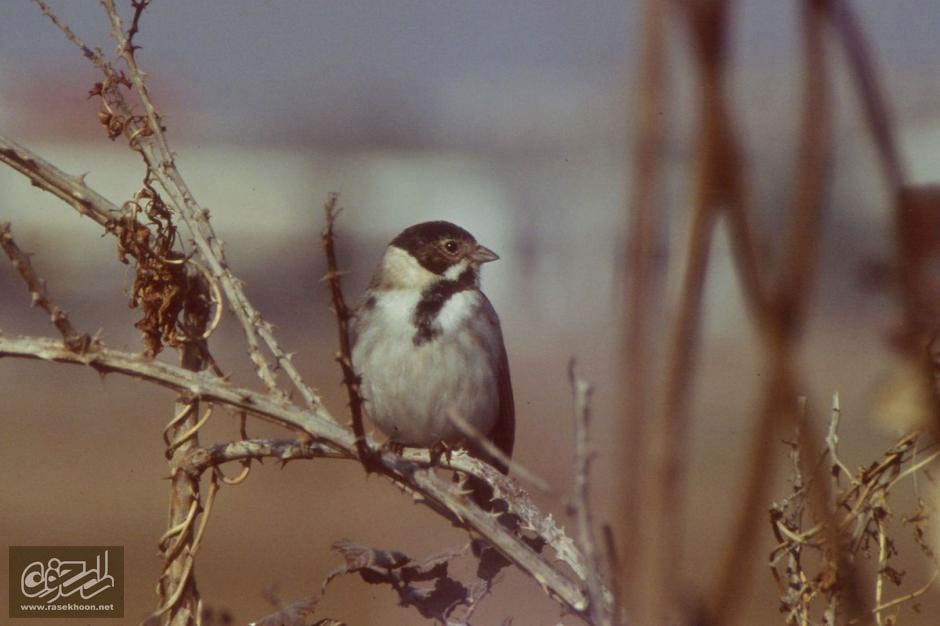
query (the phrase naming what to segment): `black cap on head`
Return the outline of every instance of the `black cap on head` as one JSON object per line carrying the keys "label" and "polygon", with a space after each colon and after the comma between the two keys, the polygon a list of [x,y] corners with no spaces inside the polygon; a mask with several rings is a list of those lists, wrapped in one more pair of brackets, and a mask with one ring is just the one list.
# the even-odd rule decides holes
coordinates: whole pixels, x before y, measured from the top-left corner
{"label": "black cap on head", "polygon": [[449,238],[461,241],[476,243],[475,239],[469,232],[454,224],[446,221],[429,221],[410,226],[395,237],[391,244],[401,248],[412,253],[430,242],[434,242]]}
{"label": "black cap on head", "polygon": [[[459,261],[462,256],[477,248],[476,240],[469,232],[452,223],[444,221],[431,221],[414,225],[404,230],[392,240],[391,244],[408,252],[425,268],[437,274],[443,274],[447,268]],[[455,252],[449,253],[443,244],[454,245],[449,242],[456,244]]]}

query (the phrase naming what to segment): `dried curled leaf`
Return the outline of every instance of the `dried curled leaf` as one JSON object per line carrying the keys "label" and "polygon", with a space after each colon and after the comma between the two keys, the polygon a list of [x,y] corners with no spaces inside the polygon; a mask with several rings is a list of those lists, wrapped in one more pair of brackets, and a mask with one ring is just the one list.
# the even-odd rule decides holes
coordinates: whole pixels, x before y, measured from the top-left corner
{"label": "dried curled leaf", "polygon": [[[345,564],[329,574],[322,587],[323,594],[328,584],[337,576],[357,572],[365,583],[378,585],[387,584],[398,594],[400,606],[415,608],[423,617],[446,623],[462,623],[463,619],[453,617],[460,607],[465,607],[465,616],[469,615],[492,584],[492,578],[480,578],[470,585],[466,585],[450,576],[447,570],[451,561],[467,552],[467,547],[440,552],[419,563],[399,551],[377,549],[343,540],[335,543],[332,547],[344,558]],[[496,552],[490,548],[485,547],[484,554]],[[493,575],[501,569],[494,570]],[[423,585],[415,583],[432,583]]]}
{"label": "dried curled leaf", "polygon": [[159,195],[146,178],[143,188],[123,208],[123,215],[110,226],[118,240],[118,256],[120,261],[128,263],[131,257],[135,262],[135,275],[129,306],[141,309],[142,317],[135,325],[143,334],[146,355],[153,356],[159,354],[165,345],[178,346],[181,342],[195,340],[200,330],[193,332],[189,329],[204,329],[209,318],[212,303],[206,288],[188,265],[186,257],[175,249],[178,237],[170,212]]}

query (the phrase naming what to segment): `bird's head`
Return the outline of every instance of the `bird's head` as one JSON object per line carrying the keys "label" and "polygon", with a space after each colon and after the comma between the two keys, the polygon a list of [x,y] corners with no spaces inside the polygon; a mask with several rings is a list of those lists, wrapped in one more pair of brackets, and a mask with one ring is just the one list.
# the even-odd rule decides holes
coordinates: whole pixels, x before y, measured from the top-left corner
{"label": "bird's head", "polygon": [[406,229],[393,239],[387,249],[377,274],[373,280],[373,288],[396,289],[424,289],[442,281],[469,281],[476,287],[479,283],[479,270],[481,265],[499,258],[494,252],[478,243],[469,232],[449,222],[443,221],[433,221],[417,224]]}

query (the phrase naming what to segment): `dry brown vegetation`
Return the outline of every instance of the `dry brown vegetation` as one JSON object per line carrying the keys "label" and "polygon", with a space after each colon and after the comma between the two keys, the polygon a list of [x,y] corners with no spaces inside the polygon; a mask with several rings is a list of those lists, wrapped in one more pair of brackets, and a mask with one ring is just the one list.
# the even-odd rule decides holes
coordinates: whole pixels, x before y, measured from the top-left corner
{"label": "dry brown vegetation", "polygon": [[[426,451],[410,450],[401,456],[381,448],[366,432],[347,338],[348,311],[341,288],[340,241],[334,235],[338,198],[326,200],[324,244],[339,341],[338,360],[348,394],[351,424],[331,411],[302,376],[230,268],[207,211],[195,197],[179,168],[134,51],[149,0],[133,0],[130,21],[125,23],[111,0],[102,0],[117,52],[113,60],[80,40],[41,0],[35,2],[102,75],[89,92],[100,104],[98,120],[109,139],[123,141],[142,162],[142,183],[132,198],[118,205],[28,149],[0,136],[0,160],[113,235],[117,260],[134,268],[130,305],[140,310],[141,354],[115,350],[73,326],[4,225],[0,242],[37,305],[47,312],[63,339],[0,336],[0,356],[54,361],[127,376],[177,392],[162,439],[170,478],[169,524],[159,543],[163,562],[156,609],[145,622],[177,625],[213,622],[196,585],[195,563],[218,491],[245,482],[258,461],[324,458],[354,460],[437,513],[441,526],[465,529],[477,541],[424,558],[331,538],[342,564],[314,594],[278,604],[278,610],[255,621],[266,626],[339,623],[317,614],[321,599],[336,576],[356,572],[365,583],[391,587],[402,605],[437,623],[468,624],[504,568],[513,565],[540,584],[547,601],[591,624],[733,624],[749,588],[745,572],[769,517],[775,545],[769,559],[784,624],[900,623],[900,607],[915,606],[937,577],[917,582],[893,565],[907,530],[935,572],[939,562],[930,542],[931,499],[918,497],[916,509],[898,514],[889,502],[934,463],[938,409],[933,338],[937,331],[938,297],[929,269],[940,252],[940,238],[932,236],[940,197],[934,188],[911,185],[900,160],[891,117],[866,39],[847,0],[800,1],[804,63],[799,143],[783,237],[766,246],[728,91],[730,2],[646,2],[637,80],[629,236],[624,260],[629,282],[623,372],[628,398],[624,419],[624,475],[619,518],[603,525],[593,518],[590,503],[590,386],[570,368],[576,438],[573,539],[513,479],[461,452],[436,460]],[[823,434],[801,394],[806,373],[800,369],[800,340],[811,308],[831,160],[831,73],[836,44],[840,46],[882,166],[896,226],[896,256],[890,265],[894,291],[905,312],[892,340],[911,365],[912,384],[926,400],[909,409],[925,415],[917,430],[906,433],[866,466],[854,470],[840,457],[838,401]],[[682,527],[686,520],[690,411],[708,265],[718,225],[726,225],[742,293],[762,348],[764,377],[754,415],[753,439],[741,475],[744,482],[725,559],[703,578],[712,582],[703,594],[684,587]],[[666,316],[658,254],[667,249],[662,204],[664,134],[669,127],[667,43],[674,28],[686,32],[697,77],[697,138],[690,231],[680,298],[668,346],[652,345],[654,320]],[[234,313],[261,390],[233,385],[212,355],[211,345],[224,311]],[[215,410],[237,414],[241,428],[234,442],[207,442],[199,434]],[[498,515],[478,508],[463,489],[467,474],[489,482],[500,505]],[[772,495],[772,468],[786,456],[780,440],[789,446],[793,491]],[[282,438],[251,438],[249,424],[258,418],[285,428]],[[661,393],[647,364],[655,351],[669,355]],[[475,576],[461,579],[448,565],[469,555],[479,562]],[[536,488],[552,488],[519,466],[512,471]],[[178,354],[179,366],[166,361],[166,352]],[[222,469],[240,467],[234,478]]]}

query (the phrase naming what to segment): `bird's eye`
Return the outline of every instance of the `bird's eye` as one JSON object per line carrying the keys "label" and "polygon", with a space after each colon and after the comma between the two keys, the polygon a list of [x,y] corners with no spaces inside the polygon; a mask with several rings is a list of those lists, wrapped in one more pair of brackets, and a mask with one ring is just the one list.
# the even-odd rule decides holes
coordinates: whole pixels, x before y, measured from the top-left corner
{"label": "bird's eye", "polygon": [[443,245],[446,252],[450,254],[455,254],[458,250],[458,244],[453,240],[447,240]]}

